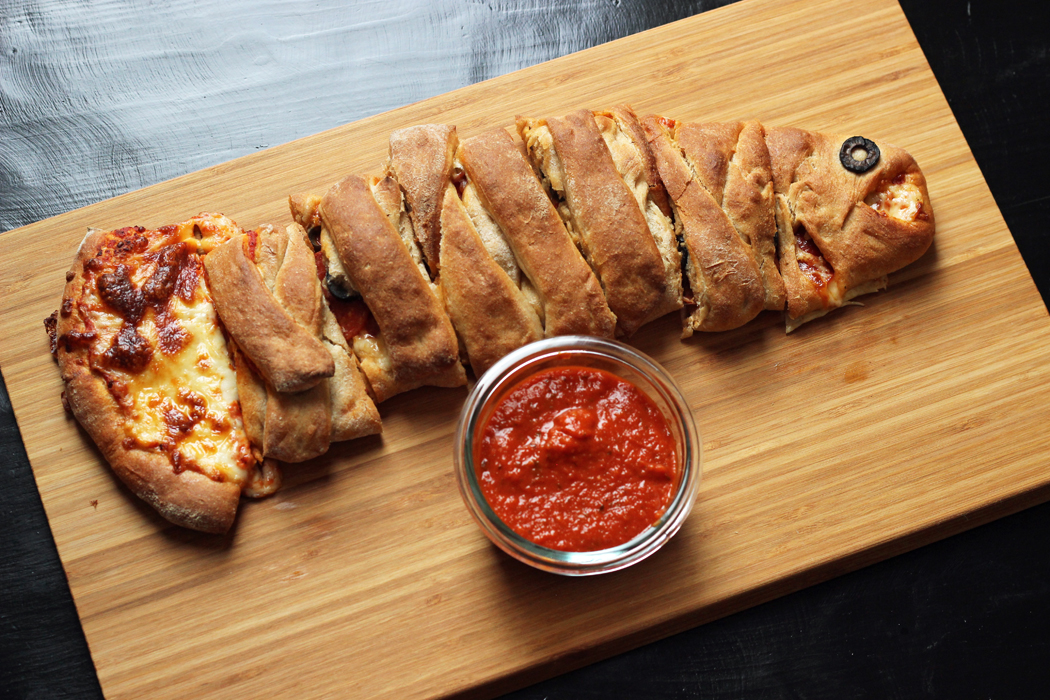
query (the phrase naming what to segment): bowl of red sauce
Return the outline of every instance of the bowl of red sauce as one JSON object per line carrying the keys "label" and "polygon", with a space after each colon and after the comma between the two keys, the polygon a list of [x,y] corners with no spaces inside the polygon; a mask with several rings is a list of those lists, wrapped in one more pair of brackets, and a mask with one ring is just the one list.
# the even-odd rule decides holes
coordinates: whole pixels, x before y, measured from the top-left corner
{"label": "bowl of red sauce", "polygon": [[534,567],[554,573],[577,576],[611,572],[636,563],[658,550],[678,531],[695,502],[701,475],[701,446],[692,413],[673,378],[652,359],[623,343],[584,336],[562,336],[531,343],[504,357],[478,380],[461,413],[456,434],[455,467],[461,493],[470,512],[488,538],[507,554]]}

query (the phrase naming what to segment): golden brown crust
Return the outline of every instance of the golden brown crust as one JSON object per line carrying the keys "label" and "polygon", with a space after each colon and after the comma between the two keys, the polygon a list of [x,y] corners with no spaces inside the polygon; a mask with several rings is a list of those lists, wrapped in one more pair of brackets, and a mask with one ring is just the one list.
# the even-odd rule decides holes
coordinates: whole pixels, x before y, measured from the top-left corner
{"label": "golden brown crust", "polygon": [[333,376],[334,368],[331,356],[315,335],[298,323],[272,294],[248,253],[251,237],[246,234],[231,239],[207,255],[204,262],[217,311],[227,330],[262,375],[277,391],[288,392],[303,391],[316,386],[322,379]]}
{"label": "golden brown crust", "polygon": [[430,272],[427,268],[418,242],[414,230],[412,220],[407,210],[403,191],[394,176],[388,173],[382,177],[372,177],[367,180],[369,187],[377,205],[390,222],[392,227],[398,234],[413,263],[417,266],[423,279],[429,281],[432,277]]}
{"label": "golden brown crust", "polygon": [[707,331],[729,330],[741,326],[753,318],[763,309],[764,295],[758,266],[749,251],[712,196],[702,185],[682,156],[663,118],[650,115],[641,121],[657,161],[660,174],[675,210],[676,222],[688,253],[686,268],[696,307],[693,312],[684,316],[684,331],[687,336],[694,330]]}
{"label": "golden brown crust", "polygon": [[635,144],[642,159],[645,173],[645,178],[649,188],[649,196],[665,216],[670,217],[672,212],[665,187],[660,177],[654,153],[650,147],[643,128],[637,115],[631,106],[624,104],[615,107],[606,113],[617,122],[619,126]]}
{"label": "golden brown crust", "polygon": [[238,399],[245,431],[257,460],[263,459],[263,446],[265,441],[266,407],[268,396],[266,383],[251,366],[250,362],[237,347],[235,343],[231,341],[237,385]]}
{"label": "golden brown crust", "polygon": [[325,453],[329,449],[331,428],[331,411],[328,381],[323,381],[316,386],[303,392],[289,393],[276,392],[267,386],[267,397],[263,445],[263,453],[265,457],[291,463],[302,462]]}
{"label": "golden brown crust", "polygon": [[452,325],[439,300],[411,258],[405,245],[377,203],[367,182],[361,177],[350,175],[335,185],[322,198],[321,214],[325,227],[333,238],[343,265],[374,317],[399,379],[405,382],[420,381],[460,367],[458,346]]}
{"label": "golden brown crust", "polygon": [[500,358],[517,348],[543,337],[543,329],[539,319],[518,288],[489,255],[453,187],[449,185],[446,190],[441,213],[441,281],[449,314],[465,346],[469,360],[478,377]]}
{"label": "golden brown crust", "polygon": [[681,309],[683,304],[682,259],[665,188],[659,176],[654,156],[635,113],[629,106],[622,105],[612,110],[594,113],[595,122],[608,146],[617,170],[637,201],[662,260],[665,290],[663,300],[656,313],[660,315]]}
{"label": "golden brown crust", "polygon": [[778,233],[779,269],[786,285],[787,309],[789,318],[799,318],[813,311],[825,308],[826,303],[817,285],[808,276],[804,275],[798,264],[793,212],[792,185],[795,172],[800,163],[812,155],[813,149],[809,132],[788,128],[768,128],[766,132],[767,146],[770,152],[775,194],[775,217]]}
{"label": "golden brown crust", "polygon": [[60,362],[63,366],[66,398],[75,417],[91,437],[117,476],[137,496],[148,503],[165,519],[177,525],[204,532],[225,533],[232,525],[239,504],[241,486],[235,483],[215,481],[195,471],[187,470],[176,474],[167,455],[124,447],[123,416],[101,380],[83,365],[75,365],[63,360],[64,353],[60,348]]}
{"label": "golden brown crust", "polygon": [[[348,311],[337,320],[324,301],[313,252],[304,227],[295,224],[282,231],[267,225],[247,235],[221,214],[205,214],[150,233],[158,244],[138,278],[91,261],[110,236],[127,235],[106,254],[129,255],[143,229],[89,232],[68,275],[64,301],[49,330],[65,386],[64,401],[124,484],[172,523],[207,532],[227,532],[235,517],[240,497],[272,494],[281,481],[275,460],[298,462],[323,454],[330,442],[381,432],[381,423],[370,390],[379,400],[420,385],[457,386],[465,382],[452,318],[478,374],[513,349],[547,334],[628,332],[666,310],[669,288],[667,242],[653,235],[651,212],[676,213],[696,305],[686,322],[686,331],[734,329],[765,308],[781,308],[786,296],[790,328],[884,285],[888,274],[918,259],[932,243],[934,221],[925,179],[911,155],[884,143],[877,166],[860,175],[841,167],[838,155],[845,137],[748,123],[682,124],[651,116],[641,123],[628,106],[605,112],[580,110],[561,119],[518,123],[525,140],[534,127],[546,129],[557,164],[534,159],[562,198],[565,210],[553,208],[519,144],[502,129],[469,140],[457,151],[454,127],[428,125],[394,132],[387,175],[369,182],[350,176],[325,195],[290,198],[294,219],[319,231],[331,265],[347,278],[345,289],[361,288],[380,329],[369,319],[351,341],[361,352],[361,365],[338,324],[355,327]],[[224,344],[202,279],[201,253],[215,297],[232,336],[257,353],[256,361],[233,346],[241,419],[228,375],[220,372],[222,397],[187,385],[215,377],[184,367],[210,367],[226,350],[203,350],[186,362],[178,338],[198,333],[212,349]],[[207,451],[213,461],[195,461],[186,447],[208,442],[208,435],[191,435],[206,422],[237,449]],[[144,417],[169,398],[158,387],[178,387],[176,411],[165,410],[159,439]],[[457,153],[469,178],[450,184]],[[440,287],[430,283],[423,256],[434,273],[441,269]],[[494,241],[507,251],[498,263],[490,251]],[[775,269],[774,229],[780,245],[779,272]],[[240,419],[258,457],[253,464]],[[455,188],[464,185],[469,214]],[[216,468],[215,455],[236,468]],[[626,178],[626,161],[640,177]],[[572,243],[577,234],[586,258]]]}
{"label": "golden brown crust", "polygon": [[773,210],[773,188],[769,154],[765,143],[763,126],[756,121],[729,123],[678,123],[674,137],[697,177],[723,210],[727,218],[741,237],[760,270],[764,291],[764,308],[774,310],[784,309],[785,287],[776,264],[776,226]]}
{"label": "golden brown crust", "polygon": [[695,123],[678,121],[675,125],[672,136],[682,152],[695,176],[720,207],[723,205],[723,197],[729,170],[729,165],[735,151],[742,124],[738,122],[734,123]]}
{"label": "golden brown crust", "polygon": [[[247,435],[262,457],[293,463],[307,460],[325,453],[329,447],[331,432],[331,410],[328,379],[309,389],[293,393],[279,392],[260,376],[253,364],[238,351],[236,363],[239,393]],[[260,226],[254,233],[255,240],[251,245],[252,257],[263,283],[283,310],[301,327],[320,342],[323,330],[323,298],[313,253],[302,226],[294,222],[284,230],[268,225]]]}
{"label": "golden brown crust", "polygon": [[[92,439],[117,476],[134,494],[148,503],[163,517],[174,524],[208,533],[224,533],[232,525],[240,499],[241,485],[231,482],[215,481],[196,471],[186,470],[176,473],[168,456],[159,452],[140,449],[127,445],[124,414],[107,387],[103,376],[90,370],[88,345],[68,341],[72,333],[88,332],[75,303],[63,304],[56,327],[57,343],[57,359],[65,386],[65,399],[74,416]],[[82,243],[69,274],[63,300],[79,300],[84,292],[84,263],[95,255],[109,234],[105,231],[93,231]]]}
{"label": "golden brown crust", "polygon": [[785,285],[777,267],[776,246],[776,226],[774,214],[774,192],[769,152],[765,142],[764,128],[758,121],[749,121],[742,125],[727,181],[723,201],[723,208],[738,231],[750,245],[759,265],[765,292],[765,310],[779,310],[784,308],[786,297]]}
{"label": "golden brown crust", "polygon": [[412,224],[423,255],[432,274],[436,276],[440,270],[440,227],[441,205],[445,189],[449,183],[455,151],[458,144],[455,127],[437,124],[427,124],[396,130],[390,134],[389,169],[403,190]]}
{"label": "golden brown crust", "polygon": [[613,337],[617,321],[607,304],[597,278],[574,244],[534,172],[509,134],[501,128],[461,141],[458,157],[484,205],[501,228],[512,248],[519,265],[539,294],[544,307],[544,331],[546,336],[577,334]]}
{"label": "golden brown crust", "polygon": [[361,370],[367,379],[370,392],[376,403],[381,403],[398,394],[424,386],[444,387],[448,388],[462,386],[466,383],[466,372],[462,364],[458,363],[439,373],[409,378],[397,372],[388,349],[380,336],[360,334],[353,338],[352,344],[354,355],[358,358]]}
{"label": "golden brown crust", "polygon": [[[766,140],[771,158],[775,193],[781,273],[787,286],[789,317],[795,319],[842,305],[856,290],[877,288],[885,276],[918,259],[931,245],[935,226],[925,179],[914,160],[908,153],[889,144],[878,143],[881,153],[880,161],[866,173],[858,174],[845,169],[839,161],[839,150],[847,137],[803,131],[798,128],[770,128],[766,129]],[[916,186],[922,196],[917,220],[905,221],[880,214],[864,202],[880,186],[903,177]],[[810,240],[831,271],[830,282],[822,287],[800,268],[801,246],[806,239]]]}
{"label": "golden brown crust", "polygon": [[327,380],[330,398],[331,432],[332,443],[380,433],[382,429],[381,420],[373,399],[369,396],[367,383],[334,315],[325,304],[323,311],[324,317],[323,336],[325,345],[332,355],[336,370],[334,376]]}
{"label": "golden brown crust", "polygon": [[280,267],[274,279],[273,290],[274,297],[293,319],[297,323],[316,338],[321,339],[323,323],[323,294],[318,276],[314,254],[304,229],[298,224],[294,223],[287,226],[283,234],[275,229],[273,233],[286,241]]}
{"label": "golden brown crust", "polygon": [[[611,155],[590,111],[583,108],[564,117],[539,120],[518,119],[519,133],[528,146],[533,165],[546,175],[555,196],[564,203],[558,207],[567,224],[575,230],[585,256],[596,271],[610,309],[616,315],[619,333],[630,336],[643,324],[663,314],[666,289],[662,259],[638,203],[617,172]],[[534,140],[529,136],[541,133],[544,126],[549,132],[553,154],[543,152],[549,150],[542,138]]]}

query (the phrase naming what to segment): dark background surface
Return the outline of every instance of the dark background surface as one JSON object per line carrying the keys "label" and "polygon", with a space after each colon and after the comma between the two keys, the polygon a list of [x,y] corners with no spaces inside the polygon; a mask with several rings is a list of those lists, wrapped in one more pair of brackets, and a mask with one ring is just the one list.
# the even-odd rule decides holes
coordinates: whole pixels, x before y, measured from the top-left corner
{"label": "dark background surface", "polygon": [[[728,3],[714,2],[571,1],[311,4],[231,1],[198,6],[175,0],[105,5],[0,0],[0,232],[175,176]],[[513,698],[1047,698],[1050,690],[1050,504],[1046,504],[520,691]],[[982,0],[902,0],[902,6],[1043,297],[1050,298],[1050,117],[1050,3]],[[102,695],[5,390],[0,393],[0,698],[90,698]]]}

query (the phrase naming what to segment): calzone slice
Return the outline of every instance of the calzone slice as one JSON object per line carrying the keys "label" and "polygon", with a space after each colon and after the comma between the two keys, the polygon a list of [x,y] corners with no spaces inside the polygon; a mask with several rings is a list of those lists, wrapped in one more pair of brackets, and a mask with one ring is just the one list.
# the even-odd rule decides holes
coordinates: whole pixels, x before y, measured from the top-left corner
{"label": "calzone slice", "polygon": [[935,227],[926,181],[914,159],[903,150],[886,143],[806,131],[787,127],[773,127],[765,129],[774,178],[780,266],[787,292],[788,330],[845,304],[857,296],[884,288],[887,275],[918,259],[931,245]]}
{"label": "calzone slice", "polygon": [[618,172],[612,156],[592,113],[584,108],[563,117],[540,119],[518,118],[517,128],[528,149],[530,159],[557,205],[557,209],[573,239],[598,276],[610,308],[616,316],[620,334],[631,335],[643,324],[666,313],[676,307],[674,286],[667,283],[663,259],[637,200]]}

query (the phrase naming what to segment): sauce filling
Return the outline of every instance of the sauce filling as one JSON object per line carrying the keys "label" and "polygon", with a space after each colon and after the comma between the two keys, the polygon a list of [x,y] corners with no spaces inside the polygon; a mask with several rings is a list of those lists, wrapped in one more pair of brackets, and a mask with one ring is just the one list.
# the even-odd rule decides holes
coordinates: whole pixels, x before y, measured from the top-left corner
{"label": "sauce filling", "polygon": [[823,298],[827,300],[827,287],[833,276],[834,272],[823,256],[818,248],[803,226],[797,224],[794,231],[796,246],[796,258],[799,268],[804,275],[809,278]]}
{"label": "sauce filling", "polygon": [[320,280],[324,298],[337,321],[347,343],[353,343],[355,337],[360,335],[375,336],[379,335],[378,325],[370,311],[361,298],[341,299],[332,294],[326,282],[327,265],[322,251],[315,251],[315,258],[318,276]]}
{"label": "sauce filling", "polygon": [[660,409],[640,389],[606,371],[581,367],[564,367],[541,372],[517,384],[499,402],[484,427],[475,454],[479,482],[486,500],[501,520],[522,537],[547,548],[564,551],[594,551],[624,544],[656,523],[672,499],[679,482],[678,458],[674,438]]}

